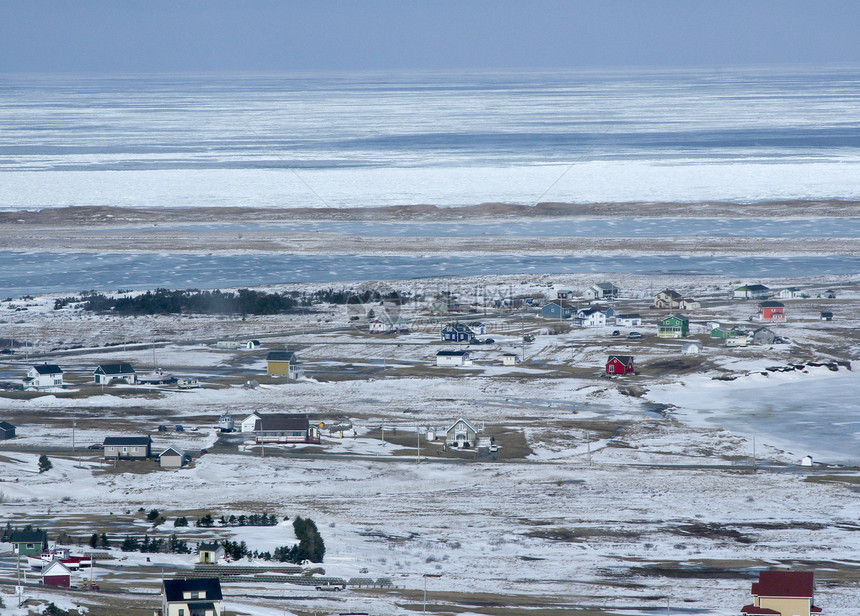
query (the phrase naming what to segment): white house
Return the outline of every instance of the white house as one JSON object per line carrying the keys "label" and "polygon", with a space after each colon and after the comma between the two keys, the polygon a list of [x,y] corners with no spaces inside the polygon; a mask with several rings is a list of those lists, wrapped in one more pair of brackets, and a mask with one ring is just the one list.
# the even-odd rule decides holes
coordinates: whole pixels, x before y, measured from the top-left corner
{"label": "white house", "polygon": [[583,292],[583,297],[588,300],[595,300],[606,299],[610,300],[615,299],[619,296],[619,288],[611,283],[605,282],[593,284]]}
{"label": "white house", "polygon": [[449,351],[443,350],[436,353],[436,366],[471,366],[472,362],[469,351]]}
{"label": "white house", "polygon": [[774,296],[780,299],[787,299],[804,298],[809,296],[800,289],[796,287],[789,287],[778,290],[774,295]]}
{"label": "white house", "polygon": [[770,289],[764,285],[758,284],[751,285],[744,285],[733,290],[733,298],[738,299],[767,299],[770,295]]}
{"label": "white house", "polygon": [[94,370],[94,383],[99,384],[107,385],[115,380],[124,382],[128,384],[132,384],[136,383],[137,377],[134,369],[130,363],[117,363],[113,364],[101,364]]}
{"label": "white house", "polygon": [[606,326],[606,322],[607,318],[605,313],[597,309],[581,309],[576,312],[575,320],[574,321],[577,326],[594,328]]}
{"label": "white house", "polygon": [[637,327],[642,325],[642,319],[641,315],[633,313],[634,314],[620,314],[616,315],[615,320],[615,324],[619,326]]}
{"label": "white house", "polygon": [[57,365],[49,364],[33,365],[28,371],[27,375],[23,380],[24,389],[31,390],[36,390],[49,389],[57,387],[63,387],[63,370]]}
{"label": "white house", "polygon": [[681,349],[681,353],[685,355],[692,355],[699,354],[703,348],[703,344],[699,341],[690,341],[684,343]]}
{"label": "white house", "polygon": [[222,610],[221,603],[223,599],[219,578],[192,578],[184,579],[163,580],[162,599],[162,616],[221,616]]}
{"label": "white house", "polygon": [[682,298],[678,303],[678,307],[683,310],[690,310],[697,309],[701,307],[701,303],[695,299],[689,298]]}
{"label": "white house", "polygon": [[460,418],[446,429],[446,445],[451,447],[464,448],[470,448],[476,445],[478,438],[478,430],[476,426],[464,418]]}
{"label": "white house", "polygon": [[262,417],[257,413],[253,412],[240,422],[240,431],[244,433],[250,433],[254,432],[256,424]]}

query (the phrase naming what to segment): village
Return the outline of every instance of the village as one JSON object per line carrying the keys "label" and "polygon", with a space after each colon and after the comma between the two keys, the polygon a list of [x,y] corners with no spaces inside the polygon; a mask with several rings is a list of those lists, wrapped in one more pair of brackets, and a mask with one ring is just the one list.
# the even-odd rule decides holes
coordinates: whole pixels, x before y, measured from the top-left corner
{"label": "village", "polygon": [[[2,341],[0,449],[7,467],[3,486],[7,557],[0,557],[6,605],[38,605],[48,599],[67,610],[81,604],[91,614],[109,614],[121,604],[128,614],[225,613],[261,614],[282,601],[300,615],[347,596],[349,605],[330,612],[405,613],[428,605],[414,594],[445,569],[464,571],[474,564],[458,552],[423,558],[434,566],[396,566],[382,564],[368,511],[335,491],[341,481],[367,480],[366,472],[395,487],[415,472],[453,475],[474,494],[495,487],[484,474],[494,468],[528,482],[577,468],[588,481],[619,473],[610,497],[644,465],[702,478],[711,466],[734,477],[735,486],[712,488],[728,496],[767,473],[786,490],[796,477],[789,469],[841,479],[803,484],[832,511],[841,509],[840,482],[855,476],[856,470],[811,447],[800,451],[685,422],[672,406],[648,395],[695,377],[729,385],[763,377],[820,380],[849,374],[856,345],[855,282],[830,278],[800,281],[794,286],[701,279],[693,285],[658,279],[589,282],[583,275],[559,283],[516,279],[444,281],[421,301],[322,306],[304,314],[230,318],[190,315],[137,318],[87,314],[72,304],[54,311],[52,297],[2,301],[0,311],[28,315],[13,339]],[[762,575],[743,614],[765,614],[798,587],[803,614],[819,613],[812,594],[813,565],[772,577],[746,553],[738,558],[754,569],[736,570],[699,601],[704,613],[739,613],[707,611],[741,598],[727,588],[758,572]],[[298,540],[293,519],[318,518],[327,549],[324,562],[302,559],[288,565],[268,557]],[[396,487],[391,495],[376,490],[376,500],[396,526],[398,502],[408,510],[443,496],[421,489],[416,502]],[[474,590],[444,591],[430,583],[430,608],[440,613],[475,600]],[[708,530],[696,540],[704,572],[709,558],[728,558],[719,535]],[[471,588],[498,593],[546,593],[545,581],[528,589],[469,576]],[[567,544],[565,527],[546,535],[539,524],[528,536],[555,551]],[[600,533],[602,513],[588,535],[607,556],[628,550]],[[607,570],[570,564],[572,576],[607,583]],[[70,506],[89,490],[106,491],[105,504],[86,503],[85,514]],[[626,601],[665,604],[678,590],[649,599],[633,585]],[[265,480],[288,467],[299,473],[290,487]],[[174,485],[193,500],[185,506],[170,492],[152,499],[160,485]],[[484,575],[512,566],[504,548]],[[621,596],[591,613],[612,615],[626,600]],[[533,519],[550,492],[531,514],[520,495],[511,504]],[[382,545],[409,551],[412,541],[389,538]],[[834,546],[844,527],[857,521],[833,519]],[[248,552],[225,553],[224,546],[247,542]],[[37,480],[19,482],[29,459]],[[667,520],[652,520],[650,533],[659,537]],[[230,523],[229,519],[268,519],[265,525]],[[70,491],[57,500],[57,473]],[[426,554],[437,532],[423,529]],[[249,495],[235,489],[235,480],[254,487]],[[397,284],[403,295],[416,295],[406,282]],[[692,514],[682,507],[669,524]],[[138,549],[157,541],[154,552]],[[346,518],[330,508],[350,510]]]}

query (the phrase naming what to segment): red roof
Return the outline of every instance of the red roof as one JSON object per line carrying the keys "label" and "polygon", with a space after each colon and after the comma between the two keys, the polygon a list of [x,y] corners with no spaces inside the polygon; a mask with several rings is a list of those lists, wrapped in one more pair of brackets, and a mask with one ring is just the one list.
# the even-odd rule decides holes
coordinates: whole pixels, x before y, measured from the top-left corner
{"label": "red roof", "polygon": [[781,613],[775,610],[767,608],[757,607],[753,605],[747,605],[742,608],[741,611],[742,614],[755,615],[775,615],[780,616]]}
{"label": "red roof", "polygon": [[767,571],[759,572],[759,583],[752,583],[752,594],[761,597],[806,597],[810,598],[813,596],[814,572]]}

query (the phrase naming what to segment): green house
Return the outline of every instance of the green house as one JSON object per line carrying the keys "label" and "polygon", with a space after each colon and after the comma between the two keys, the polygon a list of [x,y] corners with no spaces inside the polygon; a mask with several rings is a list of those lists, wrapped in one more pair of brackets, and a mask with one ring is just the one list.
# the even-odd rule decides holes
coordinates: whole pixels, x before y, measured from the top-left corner
{"label": "green house", "polygon": [[46,531],[13,531],[10,541],[13,546],[13,553],[20,555],[39,556],[48,546],[48,539]]}
{"label": "green house", "polygon": [[670,315],[660,321],[658,325],[658,337],[663,338],[679,338],[686,337],[689,332],[689,320],[686,316],[680,315]]}

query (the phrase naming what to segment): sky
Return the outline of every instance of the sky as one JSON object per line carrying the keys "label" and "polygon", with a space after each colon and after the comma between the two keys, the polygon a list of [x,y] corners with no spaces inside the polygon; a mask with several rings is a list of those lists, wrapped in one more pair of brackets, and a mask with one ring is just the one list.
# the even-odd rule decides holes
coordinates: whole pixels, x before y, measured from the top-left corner
{"label": "sky", "polygon": [[860,2],[849,0],[584,0],[198,0],[0,0],[0,73],[42,73],[69,72],[98,73],[240,71],[459,70],[648,66],[673,67],[808,64],[852,64],[860,62]]}

